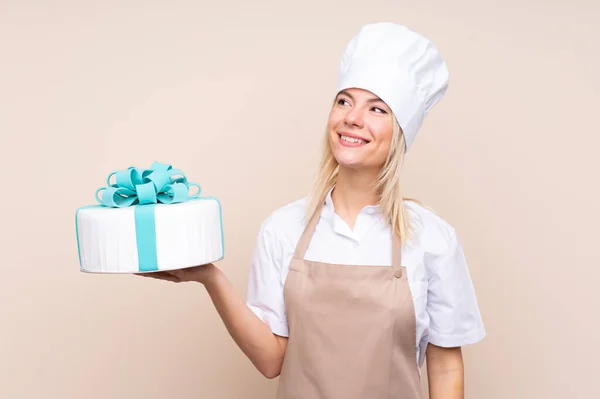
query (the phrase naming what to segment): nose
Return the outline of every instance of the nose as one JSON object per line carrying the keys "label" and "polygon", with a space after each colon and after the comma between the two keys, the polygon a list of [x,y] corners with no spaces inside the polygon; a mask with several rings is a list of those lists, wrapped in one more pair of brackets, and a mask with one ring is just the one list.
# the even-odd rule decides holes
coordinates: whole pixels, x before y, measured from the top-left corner
{"label": "nose", "polygon": [[345,124],[349,126],[354,126],[358,128],[362,128],[364,124],[364,118],[362,112],[359,108],[360,107],[351,107],[347,112],[344,119]]}

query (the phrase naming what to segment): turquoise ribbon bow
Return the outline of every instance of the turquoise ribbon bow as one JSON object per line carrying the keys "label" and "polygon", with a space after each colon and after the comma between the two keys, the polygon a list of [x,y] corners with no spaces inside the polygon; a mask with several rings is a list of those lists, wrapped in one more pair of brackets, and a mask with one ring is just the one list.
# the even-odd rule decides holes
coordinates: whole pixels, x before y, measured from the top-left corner
{"label": "turquoise ribbon bow", "polygon": [[[121,208],[136,205],[155,204],[159,203],[168,204],[183,202],[198,197],[201,192],[201,188],[198,184],[189,182],[182,171],[167,164],[154,161],[149,169],[130,167],[124,170],[118,170],[110,173],[107,179],[107,187],[101,187],[96,190],[95,197],[98,203],[105,206]],[[190,187],[198,187],[197,193],[190,195]],[[116,175],[116,182],[111,184],[112,175]],[[102,197],[97,196],[102,191]]]}

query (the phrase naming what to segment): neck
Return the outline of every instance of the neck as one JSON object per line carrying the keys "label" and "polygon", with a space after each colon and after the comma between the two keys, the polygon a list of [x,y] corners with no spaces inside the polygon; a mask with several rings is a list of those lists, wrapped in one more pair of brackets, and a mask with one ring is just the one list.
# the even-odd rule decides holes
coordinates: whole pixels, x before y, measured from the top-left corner
{"label": "neck", "polygon": [[353,228],[356,218],[360,212],[365,206],[376,205],[379,199],[379,193],[374,187],[374,183],[377,178],[378,171],[370,171],[356,170],[340,167],[335,187],[331,194],[336,214],[342,218],[351,228]]}

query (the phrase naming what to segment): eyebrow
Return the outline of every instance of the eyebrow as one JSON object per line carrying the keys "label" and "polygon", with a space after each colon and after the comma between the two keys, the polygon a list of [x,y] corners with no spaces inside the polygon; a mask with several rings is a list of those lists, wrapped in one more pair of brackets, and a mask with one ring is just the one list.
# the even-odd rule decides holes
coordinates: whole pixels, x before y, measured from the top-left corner
{"label": "eyebrow", "polygon": [[[339,95],[343,95],[347,96],[352,100],[354,100],[353,96],[351,94],[344,90],[343,90],[338,93],[338,98],[339,96]],[[378,102],[382,102],[384,101],[380,98],[378,97],[374,97],[367,100],[368,103]]]}

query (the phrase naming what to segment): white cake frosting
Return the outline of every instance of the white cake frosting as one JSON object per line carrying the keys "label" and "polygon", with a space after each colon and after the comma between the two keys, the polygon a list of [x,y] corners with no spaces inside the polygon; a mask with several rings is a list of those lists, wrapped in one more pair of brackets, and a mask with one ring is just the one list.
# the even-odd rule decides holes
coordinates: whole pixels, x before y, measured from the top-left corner
{"label": "white cake frosting", "polygon": [[[100,273],[136,273],[178,269],[220,261],[224,256],[224,244],[221,206],[217,199],[210,197],[201,197],[196,199],[174,204],[152,204],[154,232],[147,228],[148,224],[143,225],[145,232],[139,233],[140,224],[136,226],[136,209],[139,205],[120,208],[113,208],[102,206],[89,206],[78,209],[76,215],[76,229],[81,271]],[[155,260],[156,268],[152,270],[140,270],[140,250],[148,252],[149,248]],[[145,248],[138,248],[140,236],[152,237],[156,245],[141,245]]]}

